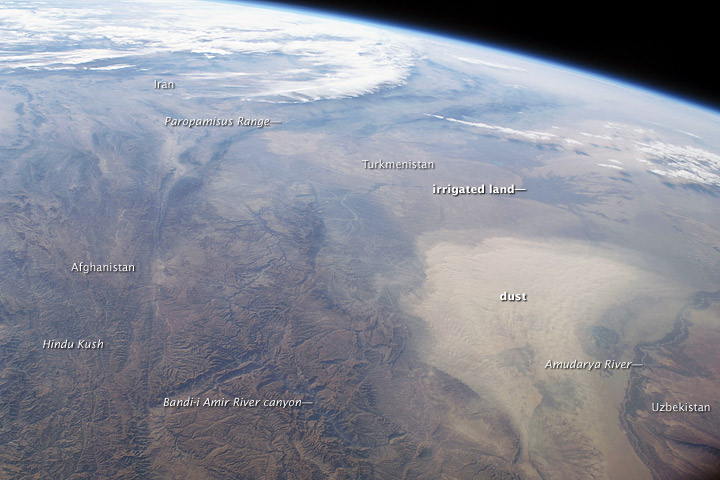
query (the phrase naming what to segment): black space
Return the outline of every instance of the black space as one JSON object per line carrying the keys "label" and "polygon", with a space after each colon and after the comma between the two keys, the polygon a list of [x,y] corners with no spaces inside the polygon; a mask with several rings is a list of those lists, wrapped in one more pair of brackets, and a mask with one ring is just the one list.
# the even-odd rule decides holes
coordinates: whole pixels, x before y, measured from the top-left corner
{"label": "black space", "polygon": [[372,1],[349,3],[318,0],[292,1],[282,2],[288,5],[394,24],[405,27],[458,37],[565,64],[613,77],[720,111],[720,89],[713,72],[717,71],[719,41],[715,17],[708,11],[689,4],[674,3],[671,8],[661,8],[659,4],[647,3],[645,9],[633,4],[589,3],[564,4],[536,2],[530,5],[504,0],[496,0],[494,4],[479,2],[460,2],[456,0],[411,3],[406,1],[386,2]]}

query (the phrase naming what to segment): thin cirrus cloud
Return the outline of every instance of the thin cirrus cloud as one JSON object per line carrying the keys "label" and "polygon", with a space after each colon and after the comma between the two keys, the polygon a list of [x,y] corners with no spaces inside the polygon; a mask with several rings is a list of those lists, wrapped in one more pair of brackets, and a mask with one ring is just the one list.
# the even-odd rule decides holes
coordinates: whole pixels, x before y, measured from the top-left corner
{"label": "thin cirrus cloud", "polygon": [[571,147],[580,146],[582,143],[571,138],[561,136],[547,132],[528,130],[521,130],[498,125],[494,125],[477,122],[471,122],[433,114],[424,114],[427,116],[454,123],[465,125],[499,133],[510,138],[514,138],[540,144],[550,144],[555,145],[560,144],[564,144]]}
{"label": "thin cirrus cloud", "polygon": [[458,60],[476,65],[479,65],[503,70],[507,70],[523,72],[527,72],[526,69],[514,66],[499,63],[495,62],[491,62],[475,58],[462,57],[458,56],[453,56]]}

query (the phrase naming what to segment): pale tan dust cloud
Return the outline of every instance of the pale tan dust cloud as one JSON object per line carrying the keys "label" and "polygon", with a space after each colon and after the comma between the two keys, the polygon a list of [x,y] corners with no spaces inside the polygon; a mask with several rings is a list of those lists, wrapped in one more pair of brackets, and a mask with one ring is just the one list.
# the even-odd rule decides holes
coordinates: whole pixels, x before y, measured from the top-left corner
{"label": "pale tan dust cloud", "polygon": [[[685,295],[670,280],[644,269],[610,248],[562,239],[537,241],[514,238],[491,238],[474,245],[439,242],[425,248],[426,280],[421,292],[408,300],[409,308],[427,323],[418,347],[426,361],[461,380],[483,397],[489,398],[506,410],[523,436],[523,461],[530,462],[539,473],[552,476],[571,475],[582,478],[595,476],[613,478],[649,478],[649,472],[635,454],[619,424],[618,409],[623,399],[629,370],[617,370],[605,376],[602,371],[545,369],[546,361],[602,361],[612,359],[593,357],[583,349],[582,337],[591,326],[602,323],[602,316],[608,309],[642,298],[654,307],[650,316],[635,320],[645,325],[629,326],[621,332],[623,344],[630,345],[649,338],[629,338],[654,332],[659,337],[671,329],[674,316]],[[502,302],[500,296],[504,292],[527,294],[527,302]],[[617,360],[632,361],[632,350],[629,346]],[[557,431],[547,431],[544,426],[558,424]]]}

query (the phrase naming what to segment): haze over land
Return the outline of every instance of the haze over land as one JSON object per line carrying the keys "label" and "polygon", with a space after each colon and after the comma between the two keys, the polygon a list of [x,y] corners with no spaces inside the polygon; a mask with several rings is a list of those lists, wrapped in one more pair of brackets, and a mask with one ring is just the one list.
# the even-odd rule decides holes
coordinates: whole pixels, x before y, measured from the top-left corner
{"label": "haze over land", "polygon": [[[137,1],[3,4],[0,31],[7,42],[0,52],[0,388],[0,476],[30,478],[383,478],[702,478],[718,471],[718,359],[720,264],[718,116],[511,54],[423,35],[240,5],[203,2],[176,4]],[[130,273],[74,271],[77,262],[135,265]],[[102,341],[99,349],[46,348],[45,341]],[[710,404],[708,412],[654,412],[664,404]],[[601,368],[548,368],[547,363],[600,362]],[[524,295],[527,301],[501,302],[502,292]],[[449,192],[482,187],[486,194],[444,194]],[[605,367],[607,360],[643,366]],[[157,89],[157,81],[173,82],[173,89]],[[491,194],[490,185],[504,189],[514,194]],[[238,118],[258,120],[246,127]]]}

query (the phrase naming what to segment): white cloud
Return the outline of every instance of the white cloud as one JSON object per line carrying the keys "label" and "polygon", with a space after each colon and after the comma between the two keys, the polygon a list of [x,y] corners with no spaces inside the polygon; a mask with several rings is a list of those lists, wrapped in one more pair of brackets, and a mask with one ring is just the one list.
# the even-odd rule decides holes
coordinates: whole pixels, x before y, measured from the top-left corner
{"label": "white cloud", "polygon": [[650,171],[660,175],[677,178],[682,180],[720,186],[720,155],[692,146],[682,146],[656,141],[651,143],[637,143],[636,148],[647,155],[650,159],[655,161],[656,168]]}
{"label": "white cloud", "polygon": [[120,69],[129,68],[135,67],[135,65],[125,64],[116,64],[112,65],[103,67],[93,67],[89,68],[89,70],[100,71],[107,71]]}
{"label": "white cloud", "polygon": [[583,145],[583,143],[573,139],[569,138],[563,138],[563,142],[568,145],[574,147]]}
{"label": "white cloud", "polygon": [[152,62],[175,53],[195,53],[211,64],[203,72],[212,71],[213,62],[243,61],[264,70],[265,75],[245,84],[244,96],[251,98],[281,97],[285,100],[298,101],[355,96],[404,83],[418,54],[413,40],[408,37],[362,24],[345,22],[323,17],[302,15],[282,10],[266,10],[242,5],[211,2],[139,2],[129,0],[112,4],[112,11],[91,3],[69,3],[61,8],[45,6],[41,8],[0,5],[0,37],[3,45],[0,49],[0,71],[113,68],[108,64],[131,56],[134,64],[141,65],[143,61]]}
{"label": "white cloud", "polygon": [[605,135],[598,135],[585,132],[579,132],[579,134],[588,137],[600,139],[605,140],[612,140],[612,137]]}

